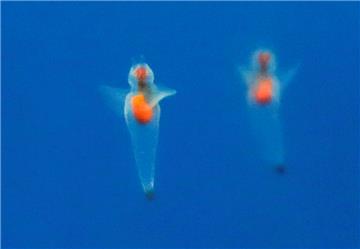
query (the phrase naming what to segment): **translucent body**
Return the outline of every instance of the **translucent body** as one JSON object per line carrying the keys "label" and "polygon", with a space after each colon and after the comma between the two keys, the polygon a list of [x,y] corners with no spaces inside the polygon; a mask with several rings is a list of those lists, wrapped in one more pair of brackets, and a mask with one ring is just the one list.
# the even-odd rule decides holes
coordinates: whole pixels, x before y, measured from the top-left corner
{"label": "translucent body", "polygon": [[285,85],[295,73],[294,69],[279,79],[276,69],[275,57],[270,51],[264,50],[259,50],[253,53],[251,67],[247,69],[242,69],[242,74],[247,87],[247,100],[249,108],[249,117],[253,136],[259,149],[259,154],[263,160],[269,165],[276,167],[283,166],[285,163],[282,126],[279,112],[282,93]]}
{"label": "translucent body", "polygon": [[125,103],[125,115],[126,123],[128,127],[131,137],[133,150],[136,163],[138,170],[138,174],[144,191],[147,195],[151,195],[153,191],[154,187],[154,180],[155,166],[156,152],[158,141],[159,130],[160,112],[160,106],[157,104],[153,109],[153,115],[151,120],[145,124],[139,122],[135,118],[131,110],[130,104],[130,100],[133,94],[134,93],[129,93],[126,98]]}
{"label": "translucent body", "polygon": [[128,82],[131,88],[127,93],[123,90],[113,88],[105,86],[101,88],[107,101],[116,112],[124,116],[129,131],[136,164],[141,184],[145,193],[148,197],[152,197],[154,190],[154,182],[156,154],[159,134],[160,108],[159,102],[166,97],[175,94],[175,90],[159,88],[154,84],[154,75],[150,67],[145,63],[140,63],[132,66],[129,73]]}
{"label": "translucent body", "polygon": [[284,150],[282,130],[281,122],[279,117],[279,113],[278,106],[276,105],[258,106],[260,105],[249,105],[249,112],[250,122],[252,129],[252,133],[256,143],[258,144],[260,154],[265,162],[270,165],[275,167],[279,165],[284,165]]}

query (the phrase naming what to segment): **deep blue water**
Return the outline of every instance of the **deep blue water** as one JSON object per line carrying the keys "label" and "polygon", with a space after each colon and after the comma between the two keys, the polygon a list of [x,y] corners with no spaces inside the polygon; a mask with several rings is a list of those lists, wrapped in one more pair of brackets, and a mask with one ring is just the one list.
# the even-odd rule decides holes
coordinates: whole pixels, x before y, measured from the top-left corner
{"label": "deep blue water", "polygon": [[[144,3],[98,2],[16,3],[4,2],[2,6],[2,241],[3,247],[300,247],[355,247],[359,245],[359,26],[359,2],[337,3],[282,3],[210,2]],[[128,71],[134,57],[144,55],[154,71],[156,81],[177,90],[178,94],[163,101],[155,183],[156,198],[150,202],[144,197],[137,175],[128,132],[124,121],[107,109],[99,95],[98,86],[104,84],[126,88]],[[283,95],[281,109],[288,173],[280,176],[261,163],[256,146],[249,132],[245,90],[236,66],[247,64],[252,52],[259,48],[269,48],[277,55],[279,70],[286,70],[298,65],[298,71]]]}

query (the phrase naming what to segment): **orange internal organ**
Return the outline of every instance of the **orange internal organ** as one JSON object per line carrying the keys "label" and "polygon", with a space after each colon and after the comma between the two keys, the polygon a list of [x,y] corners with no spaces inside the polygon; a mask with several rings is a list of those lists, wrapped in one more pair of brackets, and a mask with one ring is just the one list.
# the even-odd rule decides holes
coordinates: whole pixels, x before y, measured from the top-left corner
{"label": "orange internal organ", "polygon": [[260,80],[254,90],[254,95],[255,101],[259,104],[264,105],[269,103],[270,102],[271,102],[273,94],[273,89],[272,82],[271,78],[266,78]]}
{"label": "orange internal organ", "polygon": [[145,67],[141,66],[137,68],[136,68],[134,73],[136,77],[139,81],[145,81],[148,75],[147,69]]}
{"label": "orange internal organ", "polygon": [[131,109],[133,114],[135,118],[139,123],[144,124],[148,123],[152,119],[153,115],[153,111],[150,105],[146,102],[145,97],[143,94],[139,94],[134,96],[131,98]]}

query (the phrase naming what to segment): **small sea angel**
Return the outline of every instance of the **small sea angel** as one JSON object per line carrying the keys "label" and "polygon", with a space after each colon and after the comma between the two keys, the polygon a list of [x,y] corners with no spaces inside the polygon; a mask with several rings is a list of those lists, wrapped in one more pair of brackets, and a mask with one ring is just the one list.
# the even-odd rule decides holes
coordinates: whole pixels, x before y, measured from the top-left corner
{"label": "small sea angel", "polygon": [[275,57],[273,53],[268,50],[258,50],[253,54],[251,67],[248,69],[242,69],[241,72],[247,87],[247,98],[252,129],[264,160],[276,168],[277,173],[284,173],[285,170],[283,137],[281,123],[279,117],[280,98],[284,88],[294,74],[295,70],[291,70],[287,74],[280,77],[276,69]]}
{"label": "small sea angel", "polygon": [[[158,141],[160,114],[160,107],[159,102],[164,98],[175,94],[176,90],[161,88],[155,85],[153,72],[147,63],[136,63],[130,69],[128,80],[131,89],[126,94],[123,90],[105,86],[101,88],[106,99],[115,110],[119,113],[124,114],[127,126],[131,137],[134,154],[139,176],[144,192],[148,198],[152,198],[154,193],[154,179],[156,150]],[[120,112],[121,108],[123,108],[123,112]]]}

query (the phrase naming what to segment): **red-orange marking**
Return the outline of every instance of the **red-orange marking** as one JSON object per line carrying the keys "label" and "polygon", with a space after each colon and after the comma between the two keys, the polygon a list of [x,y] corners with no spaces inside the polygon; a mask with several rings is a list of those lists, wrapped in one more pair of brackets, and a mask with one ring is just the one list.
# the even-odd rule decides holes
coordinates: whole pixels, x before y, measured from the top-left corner
{"label": "red-orange marking", "polygon": [[269,103],[270,102],[271,102],[273,94],[273,89],[272,82],[271,78],[266,78],[260,80],[254,90],[254,95],[255,101],[259,104],[264,105]]}
{"label": "red-orange marking", "polygon": [[260,52],[258,56],[258,61],[261,67],[265,69],[267,68],[269,63],[270,59],[271,56],[269,52]]}
{"label": "red-orange marking", "polygon": [[139,94],[134,96],[131,98],[131,109],[133,114],[135,118],[139,123],[144,124],[148,123],[152,119],[153,115],[153,111],[150,105],[147,103],[143,94]]}
{"label": "red-orange marking", "polygon": [[148,74],[147,69],[144,67],[140,67],[136,68],[136,69],[134,73],[136,77],[139,81],[145,81],[146,77],[147,79]]}

